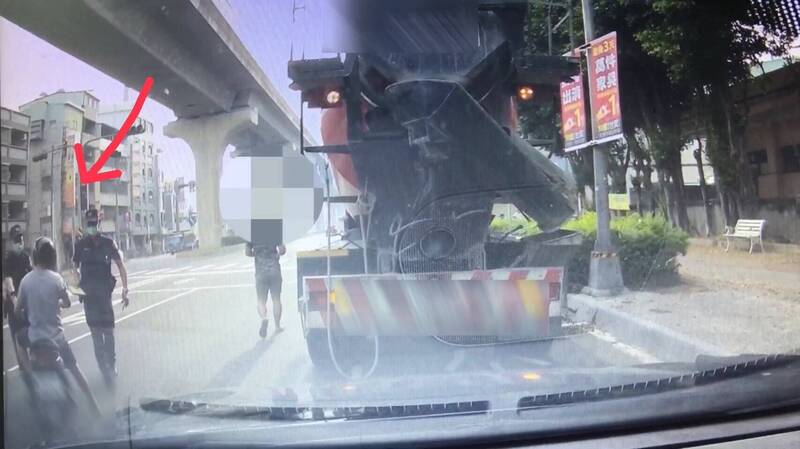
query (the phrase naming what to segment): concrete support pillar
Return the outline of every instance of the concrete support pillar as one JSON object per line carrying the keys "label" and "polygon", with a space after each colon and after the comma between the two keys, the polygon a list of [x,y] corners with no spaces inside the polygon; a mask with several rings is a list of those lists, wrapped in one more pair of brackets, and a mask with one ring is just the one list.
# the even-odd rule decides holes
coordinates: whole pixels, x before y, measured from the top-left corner
{"label": "concrete support pillar", "polygon": [[225,149],[231,140],[233,134],[249,126],[255,126],[258,122],[258,114],[255,108],[246,107],[229,112],[193,118],[181,118],[164,126],[164,134],[169,137],[183,139],[191,148],[195,159],[197,194],[197,207],[200,249],[204,252],[214,251],[221,246],[222,228],[222,218],[220,210],[220,180],[222,169],[222,160]]}

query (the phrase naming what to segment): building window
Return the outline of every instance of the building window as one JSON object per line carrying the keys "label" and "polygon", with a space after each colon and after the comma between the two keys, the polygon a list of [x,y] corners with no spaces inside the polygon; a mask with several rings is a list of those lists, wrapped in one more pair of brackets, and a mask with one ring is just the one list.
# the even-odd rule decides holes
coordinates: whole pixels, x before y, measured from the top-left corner
{"label": "building window", "polygon": [[141,215],[138,213],[136,213],[135,216],[135,221],[137,225],[141,224]]}
{"label": "building window", "polygon": [[149,198],[151,202],[154,199],[154,195],[152,191],[149,191]]}
{"label": "building window", "polygon": [[747,153],[748,161],[749,163],[759,175],[766,175],[768,170],[768,155],[766,150],[762,149]]}
{"label": "building window", "polygon": [[148,171],[148,175],[151,179],[153,177],[153,173],[152,168],[149,168]]}
{"label": "building window", "polygon": [[144,178],[146,174],[145,168],[142,168],[142,177]]}
{"label": "building window", "polygon": [[783,171],[785,173],[800,172],[800,145],[789,145],[779,148]]}
{"label": "building window", "polygon": [[154,215],[151,213],[149,217],[150,217],[150,222],[151,224],[155,224]]}

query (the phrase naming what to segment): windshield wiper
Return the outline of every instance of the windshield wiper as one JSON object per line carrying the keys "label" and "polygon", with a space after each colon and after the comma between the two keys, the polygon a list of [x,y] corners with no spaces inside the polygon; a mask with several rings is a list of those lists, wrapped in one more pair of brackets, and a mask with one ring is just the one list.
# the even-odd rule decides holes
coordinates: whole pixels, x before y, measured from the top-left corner
{"label": "windshield wiper", "polygon": [[231,405],[182,400],[158,399],[141,399],[140,406],[143,411],[175,415],[188,415],[213,418],[294,421],[362,420],[367,419],[398,418],[487,414],[490,406],[489,400],[405,405],[345,407],[290,407]]}
{"label": "windshield wiper", "polygon": [[762,356],[755,358],[746,356],[724,357],[698,356],[695,366],[700,369],[688,374],[626,384],[590,389],[522,397],[517,401],[517,412],[554,406],[628,398],[679,390],[713,383],[758,373],[770,369],[783,367],[790,364],[800,362],[800,354],[777,354]]}

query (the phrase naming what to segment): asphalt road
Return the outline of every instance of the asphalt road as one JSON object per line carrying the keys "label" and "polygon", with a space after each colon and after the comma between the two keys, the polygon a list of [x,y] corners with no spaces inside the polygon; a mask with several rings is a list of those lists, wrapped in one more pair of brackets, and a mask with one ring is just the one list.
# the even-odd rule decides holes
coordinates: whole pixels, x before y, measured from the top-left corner
{"label": "asphalt road", "polygon": [[[66,336],[104,411],[109,416],[129,405],[136,405],[141,397],[167,397],[222,389],[260,392],[253,397],[288,395],[301,398],[314,396],[313,387],[323,380],[345,382],[334,373],[322,373],[311,365],[302,334],[296,301],[296,265],[294,256],[298,250],[316,248],[323,240],[321,236],[314,236],[290,244],[288,254],[282,258],[283,278],[283,332],[277,334],[271,320],[267,339],[259,339],[252,259],[246,257],[240,247],[214,256],[177,255],[131,260],[128,264],[131,305],[122,311],[119,288],[114,295],[116,318],[116,340],[119,376],[116,392],[109,390],[103,382],[94,358],[92,341],[78,301],[63,314]],[[547,345],[535,343],[466,349],[448,346],[431,339],[398,348],[385,348],[373,379],[396,380],[411,375],[428,376],[459,373],[501,376],[554,365],[579,368],[589,368],[646,362],[647,357],[605,335],[583,334],[557,340]],[[5,448],[26,447],[40,433],[30,411],[29,399],[9,344],[8,329],[3,327]],[[369,366],[350,367],[352,375],[363,374]]]}

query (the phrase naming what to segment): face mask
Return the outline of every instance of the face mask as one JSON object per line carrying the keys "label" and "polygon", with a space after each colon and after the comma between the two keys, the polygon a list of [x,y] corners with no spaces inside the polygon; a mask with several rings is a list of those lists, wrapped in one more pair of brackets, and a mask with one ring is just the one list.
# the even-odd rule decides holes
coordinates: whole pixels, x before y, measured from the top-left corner
{"label": "face mask", "polygon": [[93,227],[87,227],[86,231],[88,235],[92,236],[97,235],[98,231],[97,227],[95,226],[91,226]]}
{"label": "face mask", "polygon": [[13,246],[14,250],[18,252],[22,252],[24,247],[23,243],[15,243]]}

